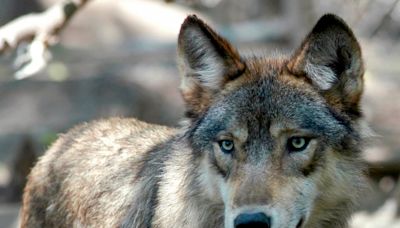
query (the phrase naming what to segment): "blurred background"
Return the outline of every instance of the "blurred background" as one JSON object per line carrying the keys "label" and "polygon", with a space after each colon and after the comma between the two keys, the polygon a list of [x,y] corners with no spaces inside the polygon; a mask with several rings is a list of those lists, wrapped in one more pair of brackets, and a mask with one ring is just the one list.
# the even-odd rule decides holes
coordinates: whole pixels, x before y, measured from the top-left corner
{"label": "blurred background", "polygon": [[[52,59],[45,69],[33,76],[23,80],[14,79],[13,63],[15,52],[3,54],[0,58],[0,228],[16,227],[22,191],[26,176],[34,162],[57,136],[77,123],[114,116],[135,117],[148,122],[176,126],[183,113],[182,101],[179,95],[179,76],[176,66],[176,41],[180,25],[187,15],[193,13],[204,19],[244,52],[262,53],[266,55],[287,54],[299,45],[302,39],[323,13],[334,13],[344,18],[353,29],[361,44],[366,65],[366,86],[363,100],[365,116],[377,135],[376,139],[369,143],[363,155],[368,162],[371,188],[353,217],[350,227],[400,227],[399,211],[400,191],[400,39],[400,7],[399,0],[245,0],[92,0],[76,14],[62,32],[58,44],[50,48]],[[61,1],[59,0],[0,0],[0,26],[26,13],[40,12]]]}

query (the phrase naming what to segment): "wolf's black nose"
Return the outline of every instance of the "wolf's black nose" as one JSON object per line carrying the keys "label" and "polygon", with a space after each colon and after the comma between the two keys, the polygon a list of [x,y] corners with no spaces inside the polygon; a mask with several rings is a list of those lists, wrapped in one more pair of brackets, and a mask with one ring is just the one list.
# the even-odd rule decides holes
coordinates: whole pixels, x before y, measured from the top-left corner
{"label": "wolf's black nose", "polygon": [[237,228],[270,228],[271,226],[271,218],[266,215],[265,214],[260,212],[261,213],[244,213],[237,216],[234,221],[234,227]]}

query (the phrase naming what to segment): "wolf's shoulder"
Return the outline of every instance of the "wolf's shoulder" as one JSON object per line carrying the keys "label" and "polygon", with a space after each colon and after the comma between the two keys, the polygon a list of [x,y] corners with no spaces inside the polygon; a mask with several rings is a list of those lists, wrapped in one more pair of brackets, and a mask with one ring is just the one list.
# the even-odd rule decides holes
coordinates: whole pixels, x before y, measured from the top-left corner
{"label": "wolf's shoulder", "polygon": [[167,141],[176,134],[177,129],[165,126],[143,122],[133,118],[122,118],[112,117],[114,118],[101,119],[77,125],[65,133],[60,135],[58,139],[51,146],[46,154],[52,154],[58,159],[66,154],[69,157],[77,155],[82,159],[87,156],[93,158],[92,156],[100,157],[105,156],[112,156],[123,151],[128,151],[133,154],[141,154],[146,151],[157,145]]}
{"label": "wolf's shoulder", "polygon": [[152,138],[163,138],[168,137],[176,133],[177,130],[174,128],[145,122],[138,120],[134,118],[129,118],[111,117],[113,118],[101,119],[83,123],[76,126],[71,129],[64,134],[60,135],[60,138],[73,138],[76,140],[83,139],[81,140],[86,140],[90,138],[94,140],[99,139],[119,139],[127,137],[131,138],[131,139],[136,137],[143,138],[143,137],[151,139]]}

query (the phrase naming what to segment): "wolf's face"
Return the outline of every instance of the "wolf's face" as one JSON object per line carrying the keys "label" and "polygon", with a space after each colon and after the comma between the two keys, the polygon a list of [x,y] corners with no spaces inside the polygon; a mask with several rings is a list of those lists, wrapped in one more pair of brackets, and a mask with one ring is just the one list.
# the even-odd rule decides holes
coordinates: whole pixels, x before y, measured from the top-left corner
{"label": "wolf's face", "polygon": [[346,223],[345,216],[338,214],[337,210],[344,212],[350,208],[361,182],[360,167],[356,159],[361,143],[359,128],[360,113],[359,102],[362,91],[362,76],[363,72],[360,48],[350,29],[345,25],[343,21],[332,15],[325,15],[317,24],[292,57],[272,60],[261,57],[241,57],[233,47],[201,21],[194,16],[189,17],[183,24],[179,39],[179,59],[183,77],[181,89],[187,105],[187,115],[191,119],[190,136],[193,151],[199,158],[201,171],[198,181],[210,199],[224,204],[224,227],[290,227],[315,226],[334,223],[338,226]]}

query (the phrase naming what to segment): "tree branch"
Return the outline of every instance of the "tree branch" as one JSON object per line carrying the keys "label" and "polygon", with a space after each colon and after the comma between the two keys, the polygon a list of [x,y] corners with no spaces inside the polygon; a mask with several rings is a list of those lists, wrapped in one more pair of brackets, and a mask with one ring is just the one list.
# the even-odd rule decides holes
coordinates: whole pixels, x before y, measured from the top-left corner
{"label": "tree branch", "polygon": [[50,55],[48,47],[57,43],[59,33],[78,10],[82,8],[89,0],[65,0],[53,6],[44,12],[26,15],[18,18],[12,21],[0,28],[0,54],[3,54],[4,52],[13,50],[18,48],[19,44],[26,42],[25,48],[17,50],[17,56],[14,64],[17,69],[15,76],[18,79],[29,77],[43,69],[46,65]]}

